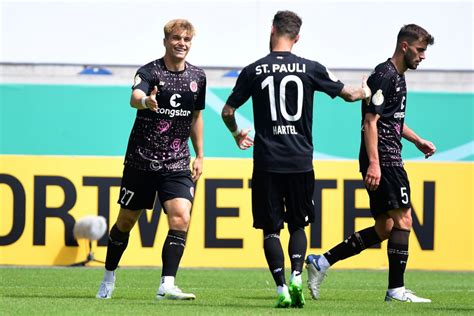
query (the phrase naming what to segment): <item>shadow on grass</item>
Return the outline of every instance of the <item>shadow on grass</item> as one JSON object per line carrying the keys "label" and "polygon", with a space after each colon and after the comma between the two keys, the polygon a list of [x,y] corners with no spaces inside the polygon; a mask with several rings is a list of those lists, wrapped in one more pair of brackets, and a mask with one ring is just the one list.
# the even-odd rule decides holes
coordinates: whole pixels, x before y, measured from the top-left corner
{"label": "shadow on grass", "polygon": [[4,298],[35,298],[56,299],[76,299],[80,298],[81,299],[92,298],[96,299],[94,295],[93,296],[89,295],[82,294],[78,295],[73,295],[65,293],[63,295],[55,293],[54,296],[51,295],[47,293],[45,294],[39,294],[35,293],[29,294],[21,293],[23,294],[5,294],[1,296]]}
{"label": "shadow on grass", "polygon": [[473,312],[469,314],[473,315],[474,313],[474,307],[471,308],[467,307],[459,307],[455,308],[443,307],[430,306],[428,309],[438,312],[444,312],[442,311],[449,312]]}
{"label": "shadow on grass", "polygon": [[275,299],[275,301],[277,297],[276,293],[275,296],[260,296],[242,295],[234,296],[235,299],[252,300],[258,301],[265,300],[270,300]]}

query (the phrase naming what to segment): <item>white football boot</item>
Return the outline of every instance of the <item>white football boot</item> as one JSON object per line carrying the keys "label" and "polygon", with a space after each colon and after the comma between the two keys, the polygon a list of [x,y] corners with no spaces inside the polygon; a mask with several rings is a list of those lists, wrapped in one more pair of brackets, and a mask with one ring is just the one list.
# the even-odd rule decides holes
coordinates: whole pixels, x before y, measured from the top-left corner
{"label": "white football boot", "polygon": [[161,285],[156,295],[156,299],[161,300],[193,300],[197,297],[193,294],[191,293],[183,293],[181,289],[180,289],[176,286],[168,287],[166,288]]}
{"label": "white football boot", "polygon": [[429,299],[416,296],[412,290],[406,289],[403,287],[395,291],[388,291],[386,292],[385,301],[388,302],[396,301],[401,302],[424,303],[431,303],[431,300]]}
{"label": "white football boot", "polygon": [[309,255],[306,259],[306,266],[308,273],[308,278],[307,282],[312,298],[316,300],[320,298],[320,287],[322,282],[326,276],[326,271],[319,266],[318,261],[320,255]]}
{"label": "white football boot", "polygon": [[96,295],[96,298],[103,299],[109,299],[112,297],[112,293],[115,287],[115,279],[116,279],[115,275],[115,271],[111,271],[105,270],[104,275],[104,277],[101,283],[98,291]]}
{"label": "white football boot", "polygon": [[100,287],[96,295],[96,298],[101,299],[109,299],[112,297],[112,293],[114,289],[115,285],[115,282],[108,282],[102,281],[100,285]]}

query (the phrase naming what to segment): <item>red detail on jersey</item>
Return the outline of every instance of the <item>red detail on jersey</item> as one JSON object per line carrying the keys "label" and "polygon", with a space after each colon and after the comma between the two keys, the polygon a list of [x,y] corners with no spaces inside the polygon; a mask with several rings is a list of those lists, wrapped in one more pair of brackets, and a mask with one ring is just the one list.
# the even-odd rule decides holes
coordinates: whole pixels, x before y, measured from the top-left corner
{"label": "red detail on jersey", "polygon": [[197,82],[195,81],[191,81],[190,84],[190,89],[192,92],[196,92],[198,87]]}

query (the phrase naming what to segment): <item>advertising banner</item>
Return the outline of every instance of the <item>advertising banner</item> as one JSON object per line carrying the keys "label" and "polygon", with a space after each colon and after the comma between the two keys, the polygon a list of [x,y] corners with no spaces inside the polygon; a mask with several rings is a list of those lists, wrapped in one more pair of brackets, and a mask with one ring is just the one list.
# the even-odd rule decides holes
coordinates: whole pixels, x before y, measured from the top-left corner
{"label": "advertising banner", "polygon": [[[28,156],[0,155],[0,265],[69,265],[85,259],[88,253],[88,240],[74,240],[73,229],[75,222],[86,215],[100,215],[106,218],[109,230],[114,223],[119,209],[117,202],[123,165],[121,157]],[[182,267],[231,267],[235,268],[266,267],[263,251],[263,231],[252,228],[251,199],[252,159],[224,159],[210,158],[205,160],[203,175],[197,185],[190,230],[182,263]],[[406,162],[411,188],[413,209],[413,228],[410,238],[410,253],[409,268],[436,270],[474,270],[474,215],[473,186],[474,166],[473,162]],[[315,187],[314,198],[316,221],[306,229],[308,240],[308,253],[325,252],[355,231],[374,224],[368,208],[368,198],[359,173],[357,161],[345,161],[315,161]],[[154,211],[149,210],[142,216],[131,234],[129,245],[121,261],[121,266],[161,266],[161,247],[168,230],[167,219],[157,201]],[[337,268],[387,268],[386,243],[382,243],[381,247],[367,250],[362,254],[337,264]],[[96,259],[104,261],[108,234],[91,243]],[[283,245],[289,240],[286,228],[281,233]]]}

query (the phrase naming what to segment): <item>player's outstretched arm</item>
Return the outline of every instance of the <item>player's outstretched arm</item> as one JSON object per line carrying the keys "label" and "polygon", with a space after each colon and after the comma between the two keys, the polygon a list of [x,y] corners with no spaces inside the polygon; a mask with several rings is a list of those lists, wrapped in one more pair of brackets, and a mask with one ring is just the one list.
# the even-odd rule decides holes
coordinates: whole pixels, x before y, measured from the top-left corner
{"label": "player's outstretched arm", "polygon": [[198,180],[202,173],[203,167],[203,160],[204,156],[203,149],[203,126],[204,124],[201,111],[197,110],[193,112],[193,118],[190,132],[190,136],[192,143],[196,156],[192,164],[192,177],[195,182]]}
{"label": "player's outstretched arm", "polygon": [[148,97],[145,92],[139,89],[134,89],[132,93],[130,101],[130,105],[135,108],[141,110],[148,109],[156,112],[158,108],[158,104],[156,98],[158,91],[158,90],[157,86],[154,86],[154,88]]}
{"label": "player's outstretched arm", "polygon": [[339,95],[341,98],[348,102],[352,102],[364,99],[368,102],[370,101],[371,94],[371,90],[370,89],[367,85],[367,76],[362,77],[362,83],[361,87],[358,87],[344,86]]}
{"label": "player's outstretched arm", "polygon": [[226,104],[223,109],[221,115],[224,122],[234,138],[238,147],[243,150],[250,148],[253,144],[253,140],[249,135],[250,129],[243,130],[238,128],[235,118],[235,109],[232,107]]}
{"label": "player's outstretched arm", "polygon": [[425,159],[429,158],[431,156],[436,152],[436,148],[434,144],[431,142],[424,139],[420,137],[410,128],[408,126],[406,123],[404,123],[402,135],[402,137],[415,144],[418,149],[425,155]]}

